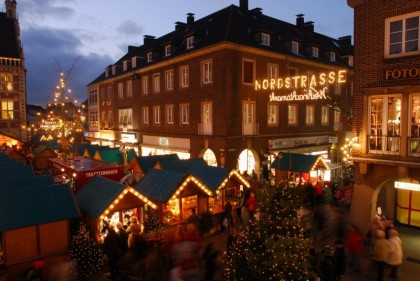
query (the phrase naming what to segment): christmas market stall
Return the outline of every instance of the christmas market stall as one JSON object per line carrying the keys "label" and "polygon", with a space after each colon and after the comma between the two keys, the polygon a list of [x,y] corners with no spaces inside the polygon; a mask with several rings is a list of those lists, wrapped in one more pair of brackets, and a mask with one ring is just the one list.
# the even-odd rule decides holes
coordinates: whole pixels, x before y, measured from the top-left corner
{"label": "christmas market stall", "polygon": [[35,148],[34,149],[30,155],[32,163],[34,170],[38,172],[38,173],[42,173],[42,171],[46,171],[48,168],[48,160],[52,158],[56,158],[58,154],[53,150],[47,146],[41,145],[40,145]]}
{"label": "christmas market stall", "polygon": [[159,162],[164,161],[179,161],[180,159],[177,154],[168,154],[164,155],[144,156],[142,156],[134,157],[129,163],[127,167],[127,171],[138,174],[142,177],[143,176],[151,169],[155,167]]}
{"label": "christmas market stall", "polygon": [[306,154],[292,153],[280,152],[272,163],[271,168],[274,173],[275,178],[277,183],[282,180],[288,180],[297,183],[302,183],[307,182],[316,183],[321,175],[322,180],[323,179],[324,171],[328,169],[327,165],[324,161],[321,156],[317,155],[310,155]]}
{"label": "christmas market stall", "polygon": [[148,197],[143,195],[133,188],[102,176],[96,175],[86,183],[86,185],[76,193],[76,197],[79,207],[83,214],[83,219],[93,234],[97,242],[103,243],[109,225],[114,225],[120,221],[126,229],[130,222],[130,217],[136,217],[140,224],[144,224],[145,212],[150,209],[157,209],[157,205],[150,201]]}
{"label": "christmas market stall", "polygon": [[37,183],[38,176],[22,178],[16,178],[16,182],[11,178],[6,180],[2,179],[0,193],[0,248],[7,267],[8,280],[18,280],[18,275],[31,266],[34,261],[42,259],[45,263],[44,272],[46,277],[50,268],[59,257],[63,257],[67,252],[70,241],[70,221],[80,217],[80,213],[71,190],[67,184],[36,185],[48,180],[47,177]]}
{"label": "christmas market stall", "polygon": [[54,175],[56,176],[57,180],[69,181],[74,191],[78,191],[91,179],[96,175],[99,175],[118,182],[123,176],[123,167],[116,164],[110,164],[102,161],[90,159],[82,156],[76,156],[78,157],[66,158],[62,157],[49,159],[49,167]]}

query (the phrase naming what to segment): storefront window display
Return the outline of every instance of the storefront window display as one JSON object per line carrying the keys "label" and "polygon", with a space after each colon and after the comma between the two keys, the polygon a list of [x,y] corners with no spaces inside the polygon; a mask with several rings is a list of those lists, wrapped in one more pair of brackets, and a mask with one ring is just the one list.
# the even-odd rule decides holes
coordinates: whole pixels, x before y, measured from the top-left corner
{"label": "storefront window display", "polygon": [[410,133],[409,152],[411,155],[415,156],[419,156],[420,154],[420,94],[416,94],[411,97],[411,123],[409,127],[411,131]]}
{"label": "storefront window display", "polygon": [[98,226],[99,240],[102,244],[108,232],[108,228],[111,224],[115,226],[120,221],[123,225],[124,229],[127,229],[129,225],[130,219],[130,217],[137,217],[139,220],[139,214],[138,209],[128,209],[126,210],[118,211],[108,215],[98,222]]}

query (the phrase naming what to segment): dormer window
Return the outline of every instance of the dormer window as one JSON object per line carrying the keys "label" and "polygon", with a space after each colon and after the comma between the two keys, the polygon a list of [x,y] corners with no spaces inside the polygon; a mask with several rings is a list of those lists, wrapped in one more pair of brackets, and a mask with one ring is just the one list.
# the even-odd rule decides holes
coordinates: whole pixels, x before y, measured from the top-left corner
{"label": "dormer window", "polygon": [[152,52],[148,52],[150,53],[147,53],[147,62],[151,62],[152,60]]}
{"label": "dormer window", "polygon": [[336,58],[336,56],[335,52],[330,52],[329,57],[330,62],[335,62]]}
{"label": "dormer window", "polygon": [[187,38],[187,46],[186,44],[187,49],[190,49],[194,47],[194,38],[195,37],[191,36]]}
{"label": "dormer window", "polygon": [[135,68],[137,65],[137,58],[135,55],[133,58],[132,56],[131,62],[132,68]]}
{"label": "dormer window", "polygon": [[171,45],[167,45],[166,47],[165,45],[165,56],[170,56],[171,54]]}
{"label": "dormer window", "polygon": [[349,66],[353,66],[353,60],[354,60],[353,56],[349,56],[348,59],[348,64]]}
{"label": "dormer window", "polygon": [[261,36],[261,45],[268,46],[270,46],[270,35],[266,33],[262,33]]}
{"label": "dormer window", "polygon": [[319,57],[319,49],[316,47],[312,47],[312,57],[317,58]]}
{"label": "dormer window", "polygon": [[293,54],[299,54],[299,43],[296,41],[292,41],[291,46],[291,50]]}
{"label": "dormer window", "polygon": [[115,75],[116,73],[116,67],[114,64],[112,67],[112,75]]}
{"label": "dormer window", "polygon": [[129,61],[125,60],[123,62],[123,71],[126,71],[127,70],[128,62]]}

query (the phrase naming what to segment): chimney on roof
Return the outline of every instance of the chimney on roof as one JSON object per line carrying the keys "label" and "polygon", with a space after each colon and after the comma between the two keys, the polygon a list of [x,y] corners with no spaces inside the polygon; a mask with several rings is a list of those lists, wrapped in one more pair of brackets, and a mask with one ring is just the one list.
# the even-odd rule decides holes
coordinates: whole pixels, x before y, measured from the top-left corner
{"label": "chimney on roof", "polygon": [[310,32],[314,32],[314,22],[312,21],[307,21],[309,22],[305,22],[304,25],[305,30]]}
{"label": "chimney on roof", "polygon": [[188,13],[187,16],[187,24],[190,25],[194,23],[194,14],[192,13]]}
{"label": "chimney on roof", "polygon": [[240,9],[246,11],[248,11],[249,7],[248,9],[248,0],[240,0]]}
{"label": "chimney on roof", "polygon": [[184,22],[177,21],[176,23],[175,21],[175,30],[177,30],[181,28],[186,25]]}
{"label": "chimney on roof", "polygon": [[303,28],[304,26],[304,14],[299,14],[295,16],[297,17],[296,20],[296,26],[299,28]]}
{"label": "chimney on roof", "polygon": [[350,46],[351,46],[352,36],[350,35],[346,36],[345,36],[338,38],[339,41],[349,45]]}
{"label": "chimney on roof", "polygon": [[149,43],[153,42],[153,41],[155,38],[155,36],[148,35],[144,35],[144,45],[148,44]]}

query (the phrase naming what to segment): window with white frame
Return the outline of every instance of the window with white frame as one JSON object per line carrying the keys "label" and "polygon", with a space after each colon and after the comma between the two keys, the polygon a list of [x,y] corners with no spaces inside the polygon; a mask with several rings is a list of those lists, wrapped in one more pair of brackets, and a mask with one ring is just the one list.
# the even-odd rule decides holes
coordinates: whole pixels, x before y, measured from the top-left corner
{"label": "window with white frame", "polygon": [[159,93],[160,91],[160,74],[158,73],[154,74],[153,75],[153,92],[155,93]]}
{"label": "window with white frame", "polygon": [[185,66],[181,66],[180,69],[180,84],[181,88],[185,88],[189,87],[189,66],[187,65]]}
{"label": "window with white frame", "polygon": [[203,124],[211,124],[212,122],[212,102],[203,102],[202,105],[202,109],[201,116],[202,114],[201,120]]}
{"label": "window with white frame", "polygon": [[153,106],[153,122],[155,125],[159,125],[160,123],[160,106]]}
{"label": "window with white frame", "polygon": [[148,76],[143,76],[142,79],[142,93],[145,95],[147,95],[149,92],[148,80]]}
{"label": "window with white frame", "polygon": [[173,70],[171,69],[172,70],[165,71],[165,80],[166,90],[168,91],[173,90],[174,86],[173,85],[174,83],[173,78],[174,74],[173,76]]}
{"label": "window with white frame", "polygon": [[124,98],[123,85],[122,81],[121,83],[120,81],[118,84],[118,97],[120,100]]}
{"label": "window with white frame", "polygon": [[126,89],[127,97],[131,98],[132,96],[132,80],[127,80],[126,83]]}
{"label": "window with white frame", "polygon": [[147,62],[151,62],[153,58],[153,53],[152,52],[148,52],[147,55]]}
{"label": "window with white frame", "polygon": [[201,63],[202,73],[202,84],[208,84],[212,83],[212,61],[210,60],[208,60]]}
{"label": "window with white frame", "polygon": [[133,58],[132,56],[131,62],[132,68],[138,67],[137,66],[137,58],[139,57],[135,56]]}
{"label": "window with white frame", "polygon": [[186,125],[189,124],[189,104],[180,104],[180,116],[181,120],[180,120],[182,125]]}
{"label": "window with white frame", "polygon": [[194,37],[192,36],[188,37],[187,40],[186,45],[187,49],[190,49],[194,47]]}
{"label": "window with white frame", "polygon": [[132,109],[130,108],[126,108],[128,109],[119,109],[118,114],[119,112],[119,127],[122,128],[132,128]]}
{"label": "window with white frame", "polygon": [[149,107],[142,107],[142,124],[144,125],[148,125],[149,123]]}
{"label": "window with white frame", "polygon": [[167,105],[165,106],[166,116],[166,122],[169,126],[170,125],[174,124],[174,105],[170,104],[172,105]]}
{"label": "window with white frame", "polygon": [[243,116],[242,120],[244,124],[254,124],[255,122],[255,102],[253,101],[244,101],[243,104]]}
{"label": "window with white frame", "polygon": [[325,105],[324,104],[321,108],[321,125],[328,125],[329,123],[329,107]]}
{"label": "window with white frame", "polygon": [[331,62],[335,62],[336,60],[336,53],[334,52],[330,52],[329,55],[329,61]]}
{"label": "window with white frame", "polygon": [[270,125],[277,125],[278,123],[279,108],[279,104],[277,103],[268,103],[267,108],[267,124]]}
{"label": "window with white frame", "polygon": [[171,47],[173,46],[169,45],[166,45],[165,48],[165,56],[170,56],[171,54]]}
{"label": "window with white frame", "polygon": [[297,105],[291,104],[289,104],[288,107],[288,125],[297,125],[298,115],[297,109]]}
{"label": "window with white frame", "polygon": [[254,83],[256,74],[255,75],[256,69],[256,64],[255,60],[243,59],[242,62],[242,80],[243,84],[252,84]]}
{"label": "window with white frame", "polygon": [[314,125],[314,118],[315,106],[313,105],[306,105],[305,110],[305,124],[308,125]]}
{"label": "window with white frame", "polygon": [[108,111],[108,127],[111,128],[112,128],[114,124],[113,123],[113,113],[112,111]]}
{"label": "window with white frame", "polygon": [[269,79],[277,79],[279,74],[279,66],[277,64],[273,64],[269,63],[268,66],[268,75],[267,75]]}
{"label": "window with white frame", "polygon": [[14,104],[12,99],[3,99],[1,102],[1,119],[4,120],[10,120],[14,119]]}
{"label": "window with white frame", "polygon": [[420,45],[419,41],[420,35],[420,24],[419,26],[420,11],[416,12],[385,19],[385,57],[393,57],[411,55],[420,54]]}
{"label": "window with white frame", "polygon": [[319,49],[318,47],[314,47],[313,45],[312,50],[312,57],[317,58],[319,57]]}
{"label": "window with white frame", "polygon": [[90,105],[94,105],[97,104],[98,98],[97,99],[98,94],[97,96],[97,91],[95,88],[94,90],[90,90],[89,93],[89,97],[88,101]]}
{"label": "window with white frame", "polygon": [[291,44],[291,50],[293,54],[299,54],[299,43],[296,41],[292,41]]}
{"label": "window with white frame", "polygon": [[126,71],[127,70],[128,62],[129,61],[125,60],[123,62],[123,71]]}
{"label": "window with white frame", "polygon": [[372,96],[368,98],[369,106],[369,116],[370,116],[368,125],[369,131],[369,151],[376,153],[398,154],[400,150],[401,123],[401,95],[385,95],[381,96]]}
{"label": "window with white frame", "polygon": [[98,112],[96,111],[91,111],[90,109],[89,114],[89,126],[98,126]]}
{"label": "window with white frame", "polygon": [[270,34],[266,33],[261,33],[261,45],[268,46],[270,46]]}

